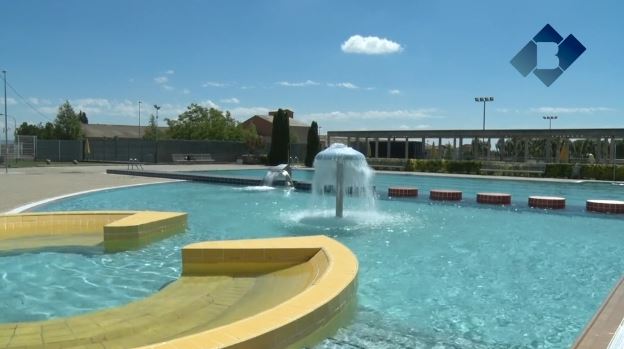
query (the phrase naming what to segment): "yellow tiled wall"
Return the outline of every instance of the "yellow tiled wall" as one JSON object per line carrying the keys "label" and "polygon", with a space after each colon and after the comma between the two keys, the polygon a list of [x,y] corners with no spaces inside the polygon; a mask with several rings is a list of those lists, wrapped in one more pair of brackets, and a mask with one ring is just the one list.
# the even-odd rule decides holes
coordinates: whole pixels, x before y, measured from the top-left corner
{"label": "yellow tiled wall", "polygon": [[0,240],[18,238],[42,236],[57,236],[81,234],[97,234],[102,235],[105,249],[110,252],[140,247],[154,241],[162,239],[176,233],[184,231],[187,225],[187,213],[144,211],[137,212],[129,211],[104,211],[100,212],[88,211],[81,212],[75,211],[68,212],[52,212],[30,213],[7,215],[0,215]]}
{"label": "yellow tiled wall", "polygon": [[58,235],[85,234],[102,234],[104,225],[134,214],[134,212],[125,211],[107,212],[81,212],[73,211],[71,212],[54,212],[28,213],[8,215],[0,215],[0,239],[4,239],[35,236]]}

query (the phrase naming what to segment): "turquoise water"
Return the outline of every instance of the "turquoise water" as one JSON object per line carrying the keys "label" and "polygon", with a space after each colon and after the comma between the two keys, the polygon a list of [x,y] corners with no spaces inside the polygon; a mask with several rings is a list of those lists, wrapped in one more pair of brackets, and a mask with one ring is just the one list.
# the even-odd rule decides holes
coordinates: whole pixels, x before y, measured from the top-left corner
{"label": "turquoise water", "polygon": [[[430,189],[457,189],[463,191],[463,197],[466,205],[475,199],[477,192],[503,192],[512,194],[512,203],[520,207],[526,207],[529,195],[555,196],[565,196],[568,211],[584,211],[586,199],[605,199],[622,200],[624,196],[624,184],[616,185],[609,183],[587,182],[546,182],[508,179],[502,180],[494,180],[490,177],[476,178],[459,178],[424,175],[402,174],[385,174],[376,176],[374,183],[379,194],[383,195],[387,193],[387,188],[391,186],[413,186],[419,188],[421,199],[428,201],[428,193]],[[257,170],[243,170],[196,171],[188,173],[262,178],[267,171],[259,169]],[[314,172],[310,170],[293,170],[293,179],[310,182]]]}
{"label": "turquoise water", "polygon": [[[310,209],[315,203],[310,194],[279,189],[259,192],[239,187],[182,182],[101,192],[68,199],[43,206],[40,210],[150,209],[189,212],[189,231],[139,250],[107,255],[95,249],[51,250],[0,256],[0,321],[28,321],[71,315],[122,304],[148,296],[179,276],[180,248],[188,243],[205,240],[325,234],[340,240],[355,252],[360,262],[358,310],[355,321],[318,346],[328,348],[568,348],[599,306],[624,271],[624,248],[621,244],[623,218],[596,214],[575,213],[555,214],[551,211],[523,209],[519,206],[505,208],[460,204],[433,203],[423,198],[412,201],[378,200],[376,213],[351,211],[352,202],[346,200],[345,220],[337,221],[328,210]],[[558,190],[567,197],[586,194],[603,198],[615,190],[610,186],[536,185],[532,183],[481,181],[506,191]],[[377,176],[377,185],[398,180],[423,188],[427,182],[421,177]],[[454,179],[439,183],[445,187],[466,188],[473,181]],[[430,181],[445,181],[435,177]]]}

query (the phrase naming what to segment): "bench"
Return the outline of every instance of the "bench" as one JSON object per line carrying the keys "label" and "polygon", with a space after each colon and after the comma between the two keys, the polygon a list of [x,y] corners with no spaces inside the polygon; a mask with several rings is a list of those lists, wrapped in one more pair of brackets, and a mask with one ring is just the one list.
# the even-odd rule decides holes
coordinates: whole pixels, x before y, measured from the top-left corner
{"label": "bench", "polygon": [[210,154],[196,154],[189,153],[185,154],[172,154],[172,161],[175,163],[209,163],[215,161]]}
{"label": "bench", "polygon": [[480,169],[480,173],[485,174],[493,174],[497,173],[506,174],[518,174],[523,175],[521,174],[532,175],[537,175],[541,176],[544,175],[545,171],[544,169],[540,170],[531,170],[509,169],[502,169],[490,168],[486,168],[484,169]]}
{"label": "bench", "polygon": [[143,163],[141,162],[136,158],[130,158],[128,162],[127,161],[128,170],[134,169],[139,170],[143,170]]}

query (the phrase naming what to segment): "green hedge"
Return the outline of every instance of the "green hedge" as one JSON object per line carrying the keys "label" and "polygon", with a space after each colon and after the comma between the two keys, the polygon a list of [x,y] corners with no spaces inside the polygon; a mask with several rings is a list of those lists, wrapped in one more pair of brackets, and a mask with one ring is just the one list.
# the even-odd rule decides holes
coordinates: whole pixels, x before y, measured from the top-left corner
{"label": "green hedge", "polygon": [[547,164],[545,168],[544,177],[560,178],[571,178],[573,174],[573,165],[569,164]]}
{"label": "green hedge", "polygon": [[[613,165],[582,165],[580,171],[580,177],[584,179],[610,180],[614,180],[613,171]],[[624,166],[617,166],[615,173],[615,180],[624,180]]]}
{"label": "green hedge", "polygon": [[[593,165],[581,165],[579,173],[575,176],[574,171],[574,165],[570,164],[548,164],[545,168],[544,176],[554,178],[571,178],[575,177],[583,179],[609,180],[613,180],[613,165],[608,165],[595,164]],[[615,180],[624,180],[624,166],[617,166],[615,176]]]}
{"label": "green hedge", "polygon": [[457,173],[466,173],[464,174],[473,173],[478,174],[481,167],[481,163],[476,161],[454,161],[432,160],[408,160],[406,167],[406,171],[429,172],[440,173],[438,172]]}

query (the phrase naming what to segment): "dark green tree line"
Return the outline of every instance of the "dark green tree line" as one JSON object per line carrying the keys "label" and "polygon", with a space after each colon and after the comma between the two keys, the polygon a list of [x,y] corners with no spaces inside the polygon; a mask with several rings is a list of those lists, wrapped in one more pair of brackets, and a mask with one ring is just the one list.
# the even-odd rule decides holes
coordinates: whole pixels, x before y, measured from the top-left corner
{"label": "dark green tree line", "polygon": [[290,142],[289,119],[286,113],[280,108],[277,113],[273,118],[270,151],[268,157],[269,165],[276,165],[288,162]]}
{"label": "dark green tree line", "polygon": [[308,167],[312,167],[315,157],[321,149],[317,123],[314,121],[312,121],[311,126],[308,130],[307,139],[306,153],[305,164]]}

